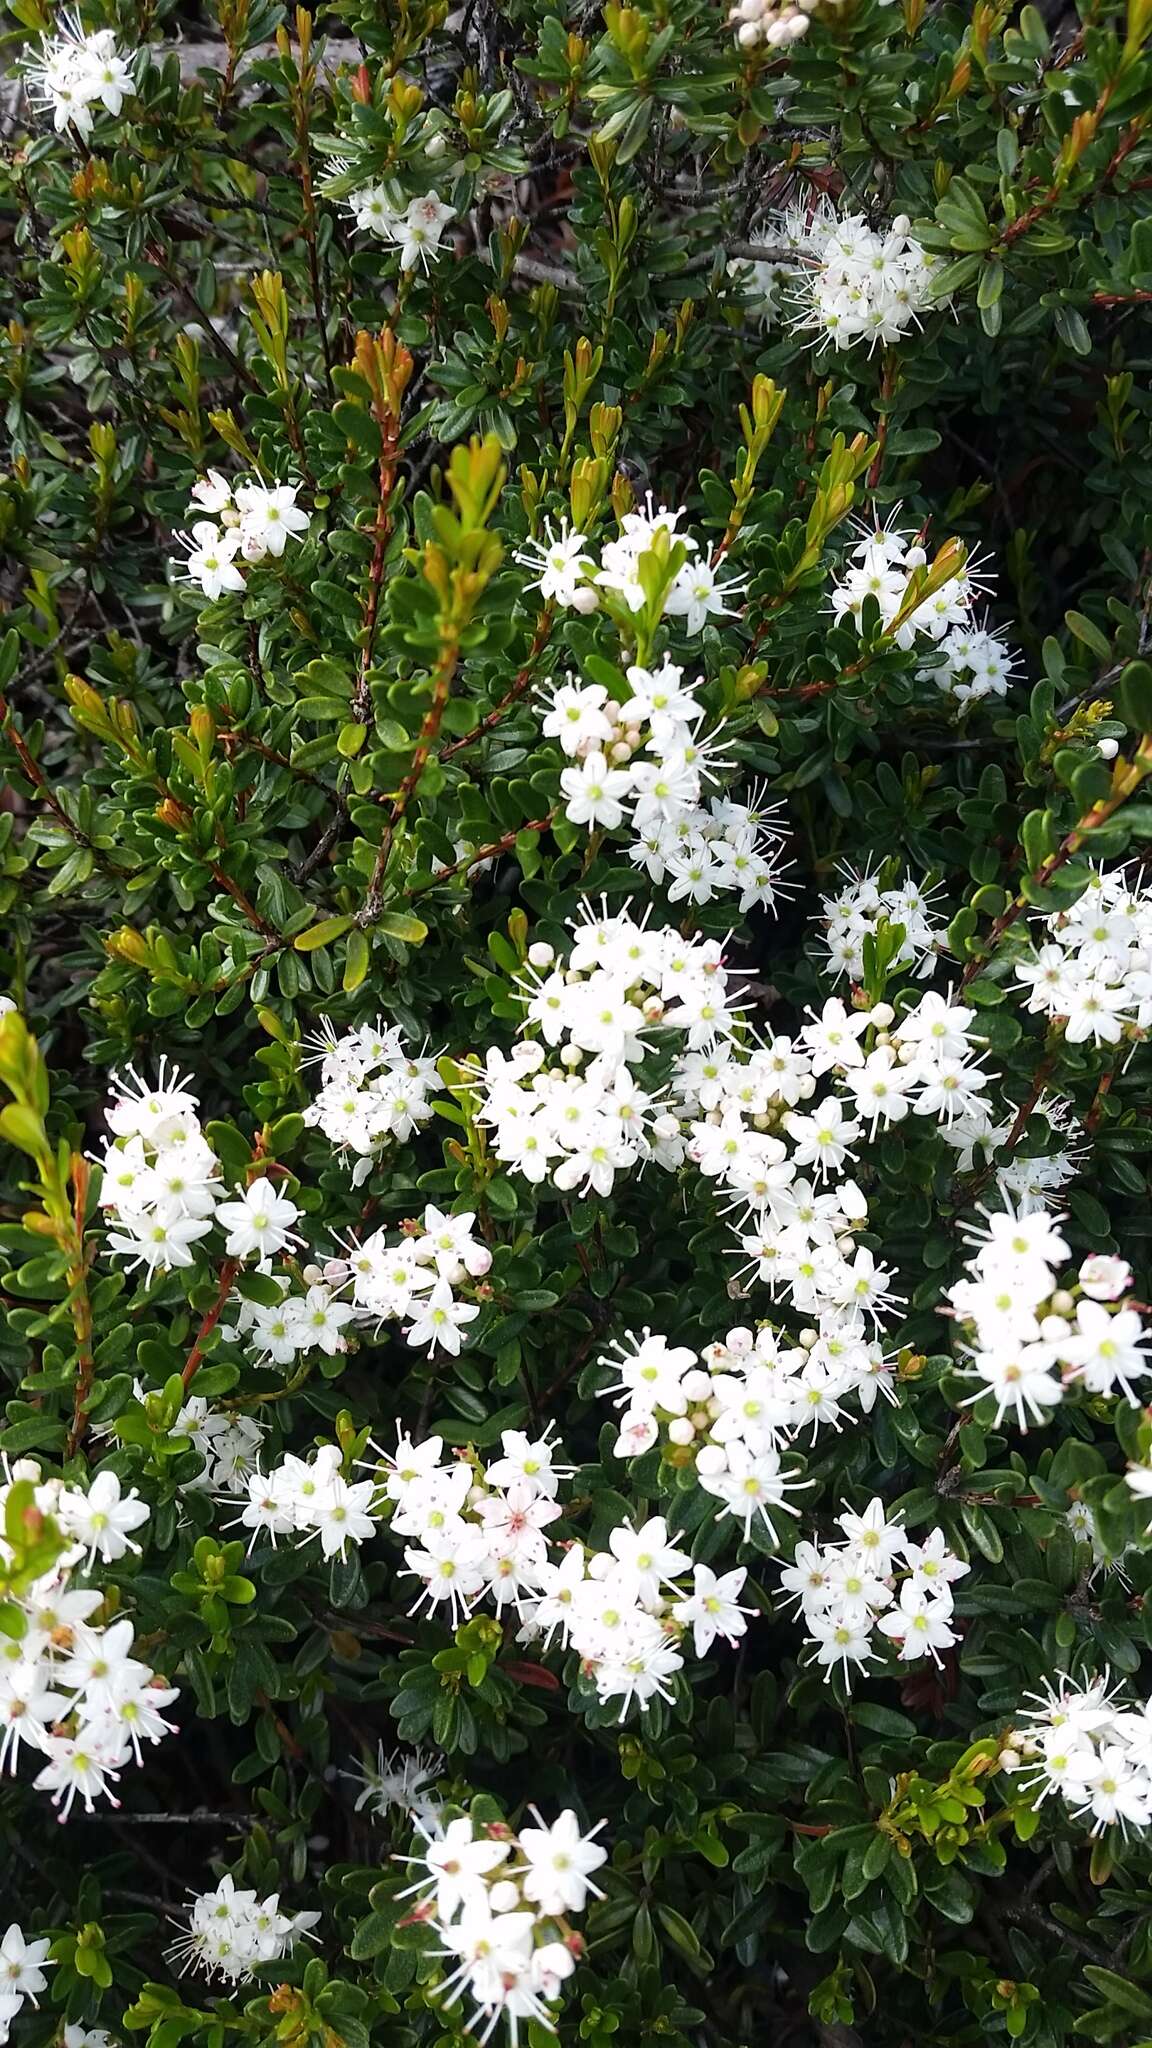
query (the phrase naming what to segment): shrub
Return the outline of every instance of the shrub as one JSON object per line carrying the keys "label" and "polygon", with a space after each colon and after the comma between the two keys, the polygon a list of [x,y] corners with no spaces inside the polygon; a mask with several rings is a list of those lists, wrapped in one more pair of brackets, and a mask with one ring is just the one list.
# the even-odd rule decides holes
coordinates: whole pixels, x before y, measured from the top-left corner
{"label": "shrub", "polygon": [[132,5],[69,17],[13,0],[2,195],[12,311],[4,342],[2,865],[3,1539],[0,1543],[0,1788],[12,1924],[0,1947],[0,2036],[21,2044],[444,2043],[500,2030],[588,2043],[1127,2041],[1152,2033],[1148,1250],[1152,526],[1146,305],[1152,298],[1149,0],[1045,19],[1031,6],[679,0],[590,11],[407,0],[398,9]]}

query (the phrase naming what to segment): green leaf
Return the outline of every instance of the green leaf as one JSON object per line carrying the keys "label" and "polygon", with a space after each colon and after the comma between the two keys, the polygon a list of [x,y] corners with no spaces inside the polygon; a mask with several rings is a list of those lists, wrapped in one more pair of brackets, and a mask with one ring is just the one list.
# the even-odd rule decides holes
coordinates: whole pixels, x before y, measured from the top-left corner
{"label": "green leaf", "polygon": [[420,946],[428,936],[428,926],[419,918],[409,913],[394,911],[385,911],[376,919],[374,928],[383,935],[413,946]]}
{"label": "green leaf", "polygon": [[327,945],[339,937],[355,922],[351,914],[326,918],[307,928],[293,939],[293,945],[297,951],[310,952]]}

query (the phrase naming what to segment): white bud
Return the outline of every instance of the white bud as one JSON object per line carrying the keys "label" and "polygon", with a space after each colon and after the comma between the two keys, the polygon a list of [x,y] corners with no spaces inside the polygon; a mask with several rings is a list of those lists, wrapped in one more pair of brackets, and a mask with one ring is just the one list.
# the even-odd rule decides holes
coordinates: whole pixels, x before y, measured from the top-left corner
{"label": "white bud", "polygon": [[737,33],[737,41],[742,48],[749,49],[754,48],[758,45],[761,35],[759,23],[750,21],[743,24]]}
{"label": "white bud", "polygon": [[597,591],[590,585],[582,584],[577,587],[570,601],[571,607],[583,616],[593,613],[598,608],[599,598]]}
{"label": "white bud", "polygon": [[677,1446],[686,1447],[695,1441],[695,1431],[692,1421],[685,1417],[675,1419],[668,1424],[668,1439]]}
{"label": "white bud", "polygon": [[1053,1314],[1049,1314],[1042,1318],[1039,1326],[1041,1339],[1051,1342],[1059,1342],[1067,1338],[1069,1331],[1069,1325],[1063,1317]]}
{"label": "white bud", "polygon": [[555,958],[554,950],[551,945],[543,941],[533,943],[528,949],[527,956],[528,963],[534,967],[541,968],[549,966]]}
{"label": "white bud", "polygon": [[1075,1298],[1067,1289],[1059,1289],[1051,1298],[1050,1307],[1056,1316],[1064,1317],[1069,1316],[1075,1311]]}
{"label": "white bud", "polygon": [[682,1391],[688,1400],[695,1401],[708,1398],[711,1392],[711,1376],[700,1368],[693,1368],[684,1375],[681,1384]]}
{"label": "white bud", "polygon": [[726,1452],[720,1445],[709,1445],[701,1449],[697,1456],[696,1466],[697,1472],[706,1477],[717,1476],[727,1470],[728,1461]]}
{"label": "white bud", "polygon": [[1118,742],[1113,738],[1104,737],[1097,742],[1097,752],[1102,759],[1109,762],[1115,759],[1118,752]]}
{"label": "white bud", "polygon": [[895,1011],[892,1005],[887,1002],[880,1002],[875,1005],[870,1014],[870,1022],[880,1028],[885,1029],[895,1021]]}

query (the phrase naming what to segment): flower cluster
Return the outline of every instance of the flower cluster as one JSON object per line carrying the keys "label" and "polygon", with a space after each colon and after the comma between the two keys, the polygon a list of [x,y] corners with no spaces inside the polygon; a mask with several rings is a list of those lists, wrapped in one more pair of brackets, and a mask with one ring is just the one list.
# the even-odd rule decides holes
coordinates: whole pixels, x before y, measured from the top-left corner
{"label": "flower cluster", "polygon": [[109,1248],[153,1273],[192,1266],[195,1244],[217,1225],[227,1232],[225,1248],[228,1257],[267,1260],[290,1243],[299,1211],[291,1200],[279,1194],[267,1176],[259,1174],[235,1200],[224,1201],[219,1161],[201,1130],[197,1099],[177,1072],[168,1075],[162,1059],[157,1087],[150,1089],[130,1067],[133,1091],[120,1078],[105,1115],[115,1137],[105,1146],[100,1203],[118,1227],[109,1233]]}
{"label": "flower cluster", "polygon": [[275,1548],[278,1537],[290,1535],[308,1541],[317,1538],[324,1559],[345,1555],[349,1542],[357,1545],[376,1533],[379,1489],[373,1480],[349,1481],[343,1475],[343,1456],[337,1445],[321,1445],[309,1459],[289,1454],[267,1475],[257,1472],[249,1475],[246,1485],[247,1503],[235,1521],[250,1531],[249,1552],[260,1535],[267,1535]]}
{"label": "flower cluster", "polygon": [[847,1681],[851,1665],[863,1667],[884,1653],[874,1642],[877,1629],[897,1652],[901,1662],[910,1662],[928,1653],[939,1664],[940,1652],[954,1643],[952,1582],[967,1574],[970,1566],[952,1552],[938,1529],[922,1545],[912,1542],[899,1519],[887,1520],[882,1502],[877,1498],[860,1514],[845,1510],[837,1519],[843,1541],[798,1543],[792,1563],[781,1571],[781,1582],[802,1614],[816,1664],[828,1670],[839,1664]]}
{"label": "flower cluster", "polygon": [[601,545],[599,562],[588,551],[588,536],[561,523],[558,533],[546,522],[544,539],[530,541],[513,559],[536,574],[529,588],[538,588],[544,600],[588,615],[602,603],[625,618],[651,605],[659,590],[661,615],[682,620],[687,635],[699,634],[709,618],[733,615],[726,599],[738,594],[744,586],[734,578],[722,583],[693,535],[676,530],[685,510],[654,506],[650,494],[643,509],[624,513],[618,537]]}
{"label": "flower cluster", "polygon": [[359,1787],[354,1806],[358,1813],[367,1807],[377,1819],[386,1819],[392,1812],[400,1812],[436,1833],[441,1804],[433,1790],[443,1772],[443,1759],[416,1750],[406,1753],[398,1750],[386,1756],[384,1745],[379,1742],[375,1762],[365,1760],[357,1770],[339,1774]]}
{"label": "flower cluster", "polygon": [[120,114],[125,97],[133,91],[132,66],[119,50],[114,31],[106,28],[86,34],[77,26],[62,35],[43,41],[36,61],[26,71],[29,97],[52,110],[55,131],[63,134],[70,125],[81,140],[90,135],[100,107],[115,116]]}
{"label": "flower cluster", "polygon": [[[111,1788],[130,1761],[141,1764],[141,1742],[157,1743],[174,1726],[162,1716],[178,1694],[133,1654],[135,1628],[125,1617],[105,1625],[94,1619],[105,1598],[100,1589],[75,1583],[78,1574],[97,1560],[106,1565],[139,1548],[130,1534],[148,1519],[149,1509],[133,1490],[123,1495],[117,1474],[104,1466],[85,1488],[42,1477],[39,1465],[29,1459],[14,1464],[0,1490],[0,1524],[11,1484],[26,1480],[34,1483],[36,1509],[53,1519],[68,1543],[52,1568],[15,1599],[23,1618],[22,1634],[0,1636],[0,1768],[15,1774],[21,1743],[44,1761],[34,1782],[49,1794],[64,1820],[78,1795],[89,1813],[98,1796],[118,1804]],[[0,1559],[11,1556],[0,1537]]]}
{"label": "flower cluster", "polygon": [[359,1186],[371,1171],[373,1161],[388,1138],[406,1140],[434,1114],[428,1095],[438,1082],[435,1059],[410,1054],[397,1027],[378,1023],[339,1035],[325,1019],[316,1054],[321,1070],[321,1089],[304,1111],[305,1124],[319,1128],[334,1145],[359,1154],[352,1184]]}
{"label": "flower cluster", "polygon": [[829,341],[842,350],[865,338],[871,348],[890,345],[903,337],[934,301],[933,284],[936,262],[911,235],[908,215],[897,216],[885,232],[872,227],[863,214],[840,215],[826,200],[810,211],[795,208],[766,228],[766,238],[796,252],[793,297],[797,327],[816,332],[819,346]]}
{"label": "flower cluster", "polygon": [[868,1009],[850,1010],[836,997],[825,1002],[821,1013],[798,1033],[816,1076],[832,1073],[851,1101],[854,1114],[872,1134],[904,1121],[909,1114],[935,1118],[945,1129],[957,1120],[976,1120],[982,1133],[991,1113],[986,1091],[991,1079],[973,1055],[972,1039],[979,1033],[979,1012],[929,990],[899,1014],[885,1001]]}
{"label": "flower cluster", "polygon": [[743,50],[754,49],[762,45],[769,49],[779,49],[804,37],[809,30],[811,17],[821,4],[829,4],[827,0],[785,0],[739,0],[730,10],[728,19],[735,29],[737,43]]}
{"label": "flower cluster", "polygon": [[299,1357],[317,1351],[332,1358],[348,1349],[347,1326],[356,1319],[356,1308],[338,1297],[319,1266],[304,1267],[305,1292],[293,1292],[288,1275],[260,1276],[272,1300],[253,1300],[242,1294],[235,1296],[230,1322],[220,1324],[221,1334],[241,1343],[258,1357],[279,1366],[290,1366]]}
{"label": "flower cluster", "polygon": [[[256,1418],[234,1409],[213,1408],[202,1396],[191,1395],[183,1404],[170,1431],[171,1436],[185,1438],[203,1460],[203,1470],[193,1485],[200,1491],[241,1494],[246,1493],[249,1476],[258,1468],[268,1428]],[[139,1400],[144,1391],[137,1382],[135,1391]]]}
{"label": "flower cluster", "polygon": [[392,1529],[410,1540],[404,1552],[406,1573],[421,1584],[413,1611],[443,1609],[454,1626],[483,1600],[520,1617],[520,1640],[549,1647],[554,1638],[576,1653],[602,1704],[620,1699],[622,1720],[634,1700],[644,1709],[654,1696],[670,1698],[669,1682],[684,1665],[679,1638],[691,1627],[697,1655],[702,1656],[717,1636],[730,1643],[745,1632],[744,1610],[738,1605],[746,1574],[741,1569],[720,1578],[673,1546],[663,1517],[650,1518],[639,1530],[626,1525],[611,1530],[606,1551],[590,1552],[579,1542],[559,1543],[547,1533],[560,1518],[559,1485],[575,1469],[556,1464],[554,1442],[509,1429],[502,1433],[502,1455],[485,1468],[477,1458],[444,1458],[443,1440],[436,1435],[417,1443],[402,1438],[394,1454],[384,1454],[384,1495],[394,1504]]}
{"label": "flower cluster", "polygon": [[1009,645],[985,626],[979,626],[971,620],[950,626],[926,656],[918,677],[934,683],[941,693],[952,698],[961,707],[988,697],[1004,698],[1014,677],[1015,657]]}
{"label": "flower cluster", "polygon": [[509,1057],[493,1047],[475,1078],[483,1098],[482,1119],[492,1127],[495,1156],[536,1184],[550,1178],[561,1191],[583,1188],[609,1194],[617,1174],[652,1159],[674,1167],[685,1157],[679,1122],[632,1073],[652,1048],[657,1033],[676,1032],[688,1048],[711,1048],[731,1034],[735,1022],[719,945],[712,940],[685,939],[675,930],[651,930],[625,913],[596,917],[586,905],[564,968],[546,945],[532,946],[521,988],[527,1027],[541,1034],[519,1045]]}
{"label": "flower cluster", "polygon": [[249,1981],[258,1967],[279,1961],[293,1949],[297,1936],[311,1929],[321,1917],[316,1911],[289,1915],[281,1910],[278,1893],[262,1898],[253,1890],[237,1889],[231,1876],[225,1876],[214,1890],[197,1895],[190,1906],[187,1931],[165,1952],[181,1971],[201,1971],[210,1981],[218,1976],[231,1984]]}
{"label": "flower cluster", "polygon": [[1041,1209],[1022,1214],[1011,1207],[987,1214],[965,1277],[946,1291],[972,1357],[968,1376],[981,1382],[970,1403],[991,1392],[995,1399],[997,1423],[1010,1412],[1024,1431],[1031,1419],[1042,1424],[1070,1390],[1080,1387],[1096,1397],[1122,1395],[1135,1406],[1141,1398],[1137,1385],[1152,1369],[1140,1314],[1123,1300],[1133,1278],[1124,1261],[1099,1254],[1085,1260],[1072,1287],[1060,1286],[1058,1276],[1071,1254],[1054,1218]]}
{"label": "flower cluster", "polygon": [[568,682],[553,689],[542,728],[545,736],[555,738],[573,763],[560,774],[567,819],[590,829],[616,830],[626,819],[637,836],[629,857],[655,881],[666,883],[670,901],[706,902],[719,892],[737,892],[742,913],[755,906],[771,907],[778,895],[778,858],[784,838],[772,822],[780,806],[766,808],[755,798],[747,805],[714,795],[705,805],[705,787],[718,765],[711,741],[699,737],[703,713],[691,687],[683,686],[683,669],[665,659],[660,669],[628,668],[625,695],[617,700],[604,685]]}
{"label": "flower cluster", "polygon": [[1096,871],[1072,909],[1042,919],[1043,942],[1030,944],[1016,963],[1016,979],[1028,990],[1027,1011],[1061,1022],[1064,1038],[1071,1044],[1117,1045],[1129,1025],[1145,1032],[1152,1023],[1152,893],[1140,887],[1139,880],[1120,869]]}
{"label": "flower cluster", "polygon": [[410,1891],[420,1896],[416,1914],[434,1929],[454,1965],[438,1993],[450,2005],[465,1991],[477,2005],[468,2025],[472,2032],[485,2021],[479,2040],[486,2043],[503,2015],[515,2043],[520,2022],[527,2019],[554,2031],[553,2007],[584,1948],[567,1916],[584,1911],[589,1895],[604,1896],[591,1877],[607,1860],[607,1851],[594,1840],[605,1822],[583,1835],[575,1812],[566,1808],[550,1828],[535,1807],[530,1808],[536,1827],[521,1827],[517,1834],[502,1822],[484,1824],[468,1814],[450,1821],[441,1833],[421,1827],[424,1849],[404,1860],[421,1873]]}
{"label": "flower cluster", "polygon": [[434,191],[410,199],[404,211],[399,213],[391,204],[387,190],[382,184],[371,184],[355,191],[348,196],[347,208],[357,229],[372,233],[400,248],[400,270],[409,271],[419,263],[427,270],[429,258],[436,258],[442,253],[441,239],[448,222],[455,218],[455,209],[441,200]]}
{"label": "flower cluster", "polygon": [[429,1204],[424,1210],[422,1224],[408,1223],[398,1241],[382,1228],[325,1266],[326,1278],[340,1285],[351,1284],[353,1312],[362,1320],[378,1323],[392,1319],[408,1324],[405,1334],[408,1345],[458,1355],[464,1341],[465,1327],[481,1313],[478,1303],[459,1300],[453,1290],[470,1281],[482,1284],[493,1259],[486,1245],[472,1234],[476,1213],[469,1211],[447,1214]]}
{"label": "flower cluster", "polygon": [[758,1515],[771,1531],[773,1509],[795,1513],[784,1497],[790,1483],[781,1466],[779,1449],[807,1431],[841,1426],[845,1400],[854,1395],[862,1411],[870,1414],[879,1391],[895,1399],[880,1344],[869,1339],[862,1325],[848,1320],[843,1330],[805,1331],[799,1342],[786,1345],[768,1325],[754,1331],[739,1325],[700,1353],[645,1330],[639,1337],[629,1332],[600,1363],[617,1374],[617,1382],[600,1390],[623,1411],[614,1455],[633,1458],[661,1441],[670,1460],[681,1469],[690,1458],[700,1487],[723,1503],[722,1514],[742,1521],[746,1535]]}
{"label": "flower cluster", "polygon": [[53,1966],[49,1958],[50,1938],[28,1940],[18,1923],[11,1923],[0,1941],[0,2048],[9,2040],[11,2024],[27,2000],[38,2007],[38,1994],[46,1988],[45,1969]]}
{"label": "flower cluster", "polygon": [[406,1575],[416,1577],[421,1587],[413,1609],[444,1607],[453,1626],[486,1596],[498,1608],[523,1612],[525,1599],[535,1593],[548,1566],[548,1526],[560,1517],[559,1480],[573,1469],[553,1464],[555,1447],[546,1437],[535,1441],[514,1430],[502,1434],[503,1456],[486,1468],[465,1458],[444,1457],[443,1440],[435,1434],[417,1443],[402,1437],[394,1454],[383,1453],[385,1498],[393,1504],[391,1527],[396,1535],[411,1539],[404,1552]]}
{"label": "flower cluster", "polygon": [[543,1634],[547,1644],[558,1631],[562,1645],[577,1654],[583,1675],[593,1683],[600,1706],[619,1702],[621,1723],[635,1701],[643,1712],[654,1698],[673,1699],[672,1682],[684,1666],[682,1636],[691,1628],[695,1654],[702,1658],[718,1638],[732,1647],[746,1632],[748,1610],[739,1604],[747,1573],[742,1567],[718,1576],[707,1564],[695,1563],[671,1541],[665,1518],[656,1515],[637,1528],[624,1523],[610,1532],[607,1550],[588,1552],[578,1543],[571,1544],[560,1562],[549,1567],[540,1597],[528,1614],[520,1638],[528,1642]]}
{"label": "flower cluster", "polygon": [[1091,1815],[1093,1836],[1117,1825],[1124,1836],[1130,1827],[1140,1829],[1152,1824],[1152,1699],[1135,1710],[1119,1703],[1106,1675],[1079,1684],[1064,1673],[1055,1687],[1048,1681],[1043,1693],[1026,1695],[1036,1703],[1022,1715],[1024,1725],[1010,1732],[1000,1756],[1013,1768],[1032,1773],[1027,1788],[1038,1795],[1037,1803],[1058,1793],[1078,1819]]}
{"label": "flower cluster", "polygon": [[1013,656],[1006,643],[975,623],[974,601],[984,587],[970,561],[950,572],[928,573],[928,555],[920,536],[881,526],[867,528],[849,554],[849,564],[831,591],[831,607],[837,620],[848,618],[861,630],[865,602],[875,600],[881,627],[899,649],[911,649],[919,640],[930,643],[919,673],[962,706],[987,695],[1005,696],[1013,675]]}
{"label": "flower cluster", "polygon": [[910,967],[922,978],[930,974],[945,940],[945,923],[933,916],[929,893],[910,878],[898,884],[881,885],[875,876],[843,867],[844,885],[833,895],[821,900],[827,930],[828,969],[836,980],[846,977],[858,982],[864,975],[864,943],[882,923],[891,928],[900,927],[904,936],[890,964]]}
{"label": "flower cluster", "polygon": [[300,541],[309,529],[309,516],[295,503],[300,485],[284,484],[233,483],[216,471],[211,471],[193,486],[189,516],[198,515],[189,535],[177,534],[189,552],[180,569],[187,580],[198,585],[208,599],[245,589],[245,579],[241,563],[258,564],[283,555],[289,538]]}
{"label": "flower cluster", "polygon": [[[1036,1155],[1029,1154],[1012,1105],[998,1119],[989,1104],[972,1103],[941,1128],[943,1136],[956,1153],[958,1171],[970,1172],[975,1164],[977,1146],[992,1167],[995,1184],[1004,1202],[1023,1213],[1050,1207],[1080,1170],[1084,1148],[1074,1140],[1072,1107],[1061,1098],[1043,1091],[1034,1104],[1033,1116],[1051,1132],[1066,1136],[1068,1142]],[[1009,1157],[997,1160],[997,1150],[1012,1141]]]}

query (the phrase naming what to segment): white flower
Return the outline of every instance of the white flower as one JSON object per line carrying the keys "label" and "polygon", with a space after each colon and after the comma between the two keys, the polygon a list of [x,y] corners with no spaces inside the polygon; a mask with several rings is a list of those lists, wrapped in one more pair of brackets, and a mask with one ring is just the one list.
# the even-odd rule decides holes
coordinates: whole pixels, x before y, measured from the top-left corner
{"label": "white flower", "polygon": [[525,542],[524,548],[515,552],[513,558],[519,564],[540,574],[528,588],[537,588],[545,602],[554,602],[566,607],[587,608],[582,600],[595,595],[587,579],[595,570],[595,561],[584,552],[587,538],[584,533],[570,529],[567,522],[562,519],[558,531],[546,520],[543,540]]}
{"label": "white flower", "polygon": [[1131,1267],[1121,1258],[1103,1254],[1094,1254],[1084,1260],[1078,1272],[1078,1282],[1084,1293],[1094,1301],[1116,1301],[1134,1285]]}
{"label": "white flower", "polygon": [[386,240],[395,239],[399,226],[399,217],[390,204],[384,186],[370,185],[349,193],[346,203],[357,228],[374,233]]}
{"label": "white flower", "polygon": [[706,1565],[698,1563],[693,1566],[693,1591],[689,1598],[674,1603],[672,1611],[676,1620],[693,1629],[695,1654],[704,1657],[718,1636],[731,1646],[746,1632],[745,1616],[754,1611],[739,1604],[739,1594],[743,1589],[747,1573],[742,1567],[718,1576]]}
{"label": "white flower", "polygon": [[91,1561],[97,1557],[105,1564],[114,1562],[128,1551],[139,1554],[139,1545],[131,1541],[131,1532],[149,1519],[150,1509],[133,1488],[122,1497],[118,1475],[107,1466],[98,1472],[85,1490],[67,1485],[60,1492],[56,1511],[62,1528],[83,1546]]}
{"label": "white flower", "polygon": [[241,1198],[219,1205],[215,1218],[228,1233],[224,1250],[231,1257],[246,1258],[254,1253],[263,1261],[290,1244],[293,1238],[292,1227],[301,1212],[289,1198],[277,1194],[273,1183],[263,1174],[249,1183]]}
{"label": "white flower", "polygon": [[879,1617],[878,1626],[898,1646],[900,1658],[907,1662],[928,1652],[939,1665],[939,1651],[955,1643],[958,1637],[950,1624],[951,1599],[932,1598],[909,1580],[901,1588],[898,1606]]}
{"label": "white flower", "polygon": [[610,768],[603,754],[594,752],[586,756],[579,764],[561,771],[560,787],[565,800],[565,814],[572,823],[614,829],[623,819],[623,798],[632,789],[632,776],[625,771]]}
{"label": "white flower", "polygon": [[429,257],[439,255],[441,237],[445,226],[454,216],[454,209],[438,199],[435,191],[411,200],[404,216],[395,223],[393,233],[401,252],[401,270],[411,270],[419,261],[426,270]]}
{"label": "white flower", "polygon": [[594,1838],[607,1823],[602,1821],[587,1835],[582,1835],[576,1814],[570,1809],[564,1810],[549,1828],[535,1807],[530,1810],[539,1824],[536,1828],[520,1828],[518,1839],[519,1852],[529,1867],[522,1881],[523,1895],[548,1915],[555,1916],[584,1911],[589,1893],[600,1899],[604,1894],[591,1881],[591,1874],[607,1861],[607,1852]]}
{"label": "white flower", "polygon": [[298,539],[309,530],[309,516],[295,503],[299,486],[282,484],[267,487],[255,484],[241,484],[236,487],[234,498],[240,514],[240,534],[242,551],[247,559],[259,561],[266,555],[282,557],[288,538]]}
{"label": "white flower", "polygon": [[34,2005],[38,2004],[37,1994],[46,1987],[45,1967],[54,1967],[47,1959],[51,1943],[49,1938],[28,1940],[18,1924],[11,1922],[0,1942],[0,1996],[28,1998]]}
{"label": "white flower", "polygon": [[475,1837],[470,1817],[464,1816],[450,1821],[437,1838],[426,1836],[426,1846],[420,1856],[408,1860],[423,1865],[425,1873],[414,1890],[433,1889],[438,1917],[447,1922],[475,1896],[476,1881],[486,1877],[507,1860],[512,1850],[511,1837],[492,1836]]}
{"label": "white flower", "polygon": [[724,602],[725,598],[743,591],[746,586],[732,578],[725,584],[720,583],[711,564],[703,559],[685,564],[678,572],[665,604],[668,616],[683,618],[686,632],[693,635],[700,632],[710,617],[732,616],[733,608]]}
{"label": "white flower", "polygon": [[188,553],[181,567],[182,573],[188,581],[197,583],[207,598],[215,600],[225,593],[243,590],[245,586],[243,573],[234,558],[240,547],[239,532],[222,530],[210,521],[198,521],[193,527],[190,536],[177,534],[176,538],[184,543]]}
{"label": "white flower", "polygon": [[415,1308],[413,1323],[406,1333],[409,1346],[433,1349],[438,1347],[451,1355],[459,1355],[463,1341],[462,1329],[481,1313],[477,1305],[456,1300],[447,1281],[438,1280],[426,1299]]}

